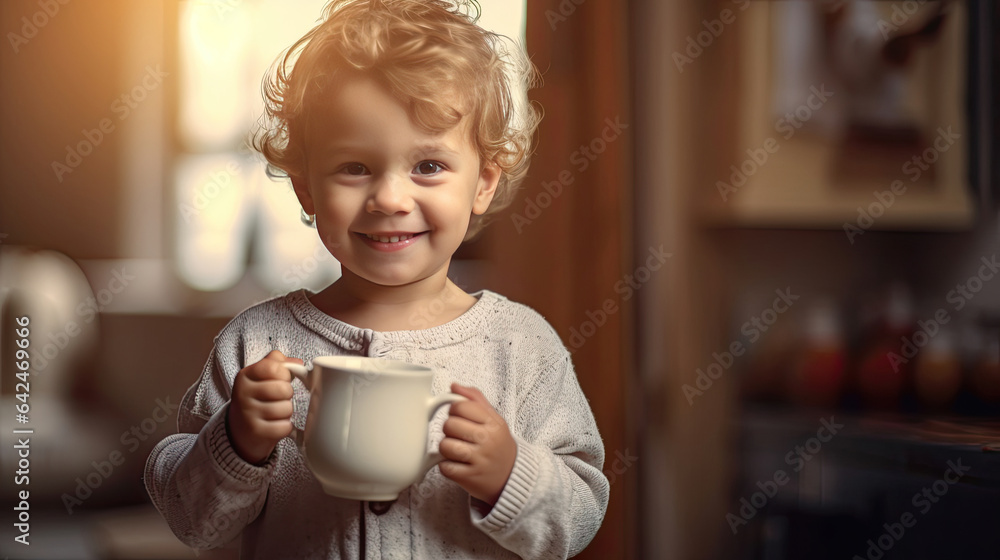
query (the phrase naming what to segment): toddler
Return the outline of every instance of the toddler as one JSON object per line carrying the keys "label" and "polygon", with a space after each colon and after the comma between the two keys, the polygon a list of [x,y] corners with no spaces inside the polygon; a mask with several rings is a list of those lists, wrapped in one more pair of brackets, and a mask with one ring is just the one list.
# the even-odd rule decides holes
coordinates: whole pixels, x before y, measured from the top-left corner
{"label": "toddler", "polygon": [[[242,556],[250,558],[565,558],[579,553],[599,530],[607,505],[610,484],[601,472],[605,452],[591,411],[575,376],[570,356],[554,330],[538,313],[488,290],[468,294],[447,278],[450,262],[458,246],[482,229],[485,220],[508,205],[525,174],[537,115],[520,97],[534,73],[519,48],[506,49],[501,38],[478,27],[467,9],[438,0],[334,0],[326,7],[321,22],[278,59],[265,86],[268,118],[254,141],[269,163],[269,174],[289,177],[307,222],[314,224],[325,247],[342,265],[342,277],[318,293],[302,290],[253,306],[236,317],[219,334],[201,376],[184,397],[179,412],[179,433],[160,441],[146,463],[145,484],[153,502],[179,538],[193,548],[219,548],[240,536]],[[359,502],[326,495],[289,437],[294,427],[304,428],[309,393],[284,366],[323,355],[356,355],[401,360],[434,368],[433,392],[454,392],[469,398],[439,412],[431,423],[430,440],[445,459],[392,502]]]}

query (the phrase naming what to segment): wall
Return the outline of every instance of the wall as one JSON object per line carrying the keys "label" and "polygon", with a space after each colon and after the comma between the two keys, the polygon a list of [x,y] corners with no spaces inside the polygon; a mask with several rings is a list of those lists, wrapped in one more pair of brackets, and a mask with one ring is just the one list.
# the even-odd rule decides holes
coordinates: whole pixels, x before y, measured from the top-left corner
{"label": "wall", "polygon": [[[143,247],[136,247],[135,238],[149,235],[158,223],[162,173],[157,164],[164,148],[162,135],[156,127],[162,113],[166,79],[157,72],[164,71],[162,3],[135,3],[120,1],[51,3],[49,16],[36,1],[20,0],[0,3],[0,25],[9,40],[0,51],[0,67],[7,78],[0,82],[0,119],[6,124],[0,131],[0,168],[5,172],[0,194],[0,232],[7,233],[6,243],[58,249],[75,259],[111,258],[129,256],[158,256],[159,238],[146,239]],[[139,147],[146,156],[131,157]]]}

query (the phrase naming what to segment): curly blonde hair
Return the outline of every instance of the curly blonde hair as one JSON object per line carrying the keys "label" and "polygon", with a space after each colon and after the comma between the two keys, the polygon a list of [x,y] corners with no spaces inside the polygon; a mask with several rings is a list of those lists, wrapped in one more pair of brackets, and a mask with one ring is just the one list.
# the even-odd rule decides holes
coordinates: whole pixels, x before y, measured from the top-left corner
{"label": "curly blonde hair", "polygon": [[310,109],[347,74],[361,72],[378,80],[405,106],[415,124],[433,135],[450,129],[469,116],[472,141],[484,165],[492,161],[502,172],[492,203],[482,216],[472,216],[466,240],[476,235],[490,218],[512,203],[516,190],[526,176],[534,133],[541,115],[527,100],[526,91],[537,84],[539,75],[520,47],[507,38],[476,26],[480,7],[473,1],[453,3],[440,0],[333,0],[326,5],[320,22],[277,58],[264,80],[265,113],[252,142],[268,161],[268,174],[274,177],[305,177],[304,132]]}

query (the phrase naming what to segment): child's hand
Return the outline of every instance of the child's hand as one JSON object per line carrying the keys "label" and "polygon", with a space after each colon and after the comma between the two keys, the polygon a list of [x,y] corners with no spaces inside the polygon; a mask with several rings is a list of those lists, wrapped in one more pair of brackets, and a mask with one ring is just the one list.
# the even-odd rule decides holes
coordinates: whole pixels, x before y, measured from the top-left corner
{"label": "child's hand", "polygon": [[287,358],[276,349],[258,362],[244,368],[236,376],[228,412],[229,436],[233,448],[245,461],[255,464],[262,463],[271,453],[279,441],[291,433],[293,426],[291,420],[293,411],[291,373],[282,363],[287,362],[304,363],[296,358]]}
{"label": "child's hand", "polygon": [[491,505],[495,505],[513,468],[517,451],[517,446],[504,419],[497,413],[478,389],[452,383],[451,391],[466,397],[470,400],[450,405],[449,417],[443,428],[445,437],[438,448],[445,459],[439,467],[442,474],[462,486],[470,495]]}

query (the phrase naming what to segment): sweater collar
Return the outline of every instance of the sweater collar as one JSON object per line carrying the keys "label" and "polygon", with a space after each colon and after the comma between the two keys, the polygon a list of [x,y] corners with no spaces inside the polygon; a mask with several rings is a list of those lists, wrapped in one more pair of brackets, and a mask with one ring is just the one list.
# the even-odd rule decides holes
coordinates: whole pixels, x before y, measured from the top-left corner
{"label": "sweater collar", "polygon": [[285,295],[286,303],[297,320],[310,329],[351,351],[362,351],[375,339],[390,345],[405,345],[423,348],[435,348],[458,343],[477,335],[483,335],[489,324],[488,320],[490,316],[499,311],[496,304],[504,297],[489,290],[483,290],[471,293],[477,300],[469,310],[450,322],[426,329],[390,331],[375,331],[354,326],[326,314],[313,305],[309,298],[314,293],[306,289],[301,289]]}

